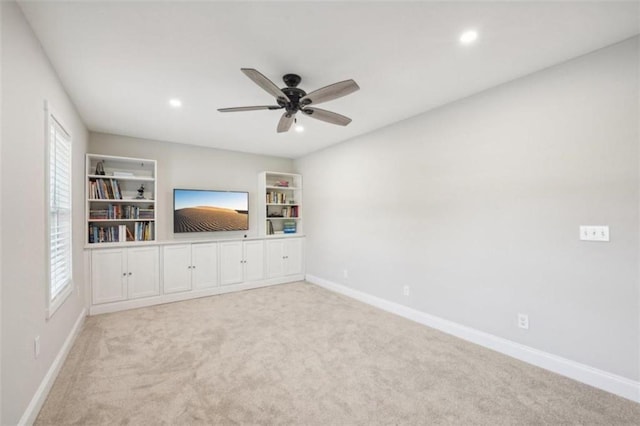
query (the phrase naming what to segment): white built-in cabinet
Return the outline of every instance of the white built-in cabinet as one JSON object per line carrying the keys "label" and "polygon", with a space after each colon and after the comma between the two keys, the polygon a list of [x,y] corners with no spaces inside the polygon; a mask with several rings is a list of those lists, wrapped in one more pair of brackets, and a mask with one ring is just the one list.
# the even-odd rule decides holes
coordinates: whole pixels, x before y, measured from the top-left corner
{"label": "white built-in cabinet", "polygon": [[97,250],[92,253],[91,278],[92,288],[92,304],[99,304],[159,295],[159,254],[158,247],[151,247],[135,247]]}
{"label": "white built-in cabinet", "polygon": [[191,244],[185,245],[171,245],[163,247],[163,291],[165,294],[191,290]]}
{"label": "white built-in cabinet", "polygon": [[152,241],[156,240],[156,214],[157,165],[155,160],[94,154],[86,154],[86,165],[85,192],[86,196],[85,213],[86,218],[85,243],[94,246],[102,245],[111,246]]}
{"label": "white built-in cabinet", "polygon": [[204,289],[214,287],[218,285],[218,243],[199,243],[197,244],[192,244],[192,284],[194,289]]}
{"label": "white built-in cabinet", "polygon": [[300,236],[303,232],[302,199],[302,176],[298,174],[264,171],[259,174],[258,223],[258,232],[260,236],[275,236],[279,238],[284,237]]}
{"label": "white built-in cabinet", "polygon": [[292,275],[301,274],[303,269],[302,261],[303,257],[303,239],[299,238],[285,239],[269,240],[266,242],[267,248],[267,278],[274,278]]}
{"label": "white built-in cabinet", "polygon": [[92,154],[87,154],[86,161],[85,247],[88,251],[91,292],[90,314],[103,313],[295,281],[304,280],[304,266],[302,224],[302,175],[277,172],[261,172],[259,178],[257,238],[182,242],[174,241],[158,242],[156,238],[157,164],[155,160]]}
{"label": "white built-in cabinet", "polygon": [[244,282],[258,281],[264,279],[264,241],[259,240],[253,241],[236,241],[220,243],[220,255],[221,285],[226,285]]}
{"label": "white built-in cabinet", "polygon": [[92,301],[89,313],[95,314],[163,303],[295,281],[304,280],[304,237],[299,236],[293,237],[289,236],[282,238],[273,237],[235,240],[154,243],[144,246],[134,245],[108,248],[91,246],[89,250]]}
{"label": "white built-in cabinet", "polygon": [[204,289],[217,286],[218,280],[218,269],[217,265],[218,251],[218,243],[198,243],[196,244],[191,244],[169,245],[163,246],[163,293],[173,293],[187,291],[194,289]]}

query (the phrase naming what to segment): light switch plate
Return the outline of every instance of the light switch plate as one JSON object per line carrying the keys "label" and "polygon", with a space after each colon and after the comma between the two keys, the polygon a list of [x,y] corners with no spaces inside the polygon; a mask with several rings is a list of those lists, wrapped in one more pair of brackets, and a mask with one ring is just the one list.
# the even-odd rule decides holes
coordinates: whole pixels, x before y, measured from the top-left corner
{"label": "light switch plate", "polygon": [[580,240],[587,241],[607,242],[610,241],[609,226],[592,226],[580,226]]}

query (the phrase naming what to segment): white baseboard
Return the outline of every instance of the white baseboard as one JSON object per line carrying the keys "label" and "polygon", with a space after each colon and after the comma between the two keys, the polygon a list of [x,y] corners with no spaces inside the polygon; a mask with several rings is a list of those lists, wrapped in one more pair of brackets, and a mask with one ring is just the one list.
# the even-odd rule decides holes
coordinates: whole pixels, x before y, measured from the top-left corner
{"label": "white baseboard", "polygon": [[32,425],[35,421],[39,412],[47,397],[55,381],[64,362],[84,323],[87,311],[83,308],[74,325],[49,369],[43,379],[41,383],[18,423],[20,425]]}
{"label": "white baseboard", "polygon": [[640,382],[636,381],[530,347],[443,319],[354,289],[312,275],[306,274],[306,281],[317,285],[411,320],[496,351],[545,369],[628,399],[640,403]]}
{"label": "white baseboard", "polygon": [[252,289],[304,280],[305,276],[300,274],[257,281],[213,287],[207,289],[191,290],[177,293],[173,293],[123,301],[100,304],[90,306],[89,314],[94,315],[115,312],[119,311],[175,302],[227,293]]}

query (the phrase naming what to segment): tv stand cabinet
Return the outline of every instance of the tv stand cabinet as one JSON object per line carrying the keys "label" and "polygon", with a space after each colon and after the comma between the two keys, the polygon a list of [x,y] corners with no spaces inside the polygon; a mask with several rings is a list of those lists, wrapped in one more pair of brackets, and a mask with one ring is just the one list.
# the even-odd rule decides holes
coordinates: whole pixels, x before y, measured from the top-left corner
{"label": "tv stand cabinet", "polygon": [[273,285],[304,280],[304,236],[297,235],[280,238],[275,237],[247,238],[242,239],[121,243],[116,247],[102,247],[90,246],[86,248],[91,290],[91,300],[89,304],[90,315],[112,312]]}

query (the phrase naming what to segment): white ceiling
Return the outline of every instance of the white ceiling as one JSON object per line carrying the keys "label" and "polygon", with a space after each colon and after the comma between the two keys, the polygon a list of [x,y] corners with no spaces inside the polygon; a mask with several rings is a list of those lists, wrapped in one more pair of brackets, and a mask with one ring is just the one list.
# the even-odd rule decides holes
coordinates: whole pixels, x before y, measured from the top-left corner
{"label": "white ceiling", "polygon": [[[638,2],[378,2],[269,2],[165,2],[21,2],[21,6],[89,130],[146,138],[295,158],[395,122],[546,67],[639,34]],[[302,76],[300,87],[308,92],[338,81],[354,78],[362,90],[320,106],[354,119],[348,127],[340,127],[301,116],[305,133],[276,134],[276,126],[282,111],[219,113],[216,108],[272,104],[273,99],[239,71],[241,67],[256,68],[282,88],[281,75],[294,72]],[[481,35],[474,45],[463,47],[457,42],[461,31],[475,27]],[[167,101],[175,96],[183,101],[182,109],[170,109]]]}

